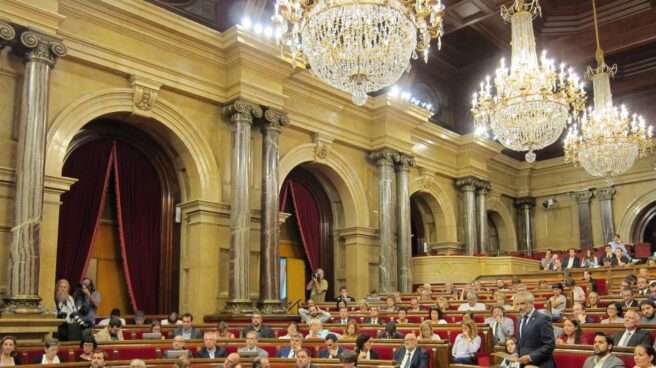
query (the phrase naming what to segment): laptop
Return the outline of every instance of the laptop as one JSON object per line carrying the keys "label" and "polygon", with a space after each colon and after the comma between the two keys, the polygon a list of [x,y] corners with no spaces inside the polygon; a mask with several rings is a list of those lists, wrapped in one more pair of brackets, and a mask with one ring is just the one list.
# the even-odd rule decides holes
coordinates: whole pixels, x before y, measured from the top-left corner
{"label": "laptop", "polygon": [[256,351],[238,351],[240,358],[254,358],[258,357],[258,352]]}
{"label": "laptop", "polygon": [[189,350],[181,349],[179,350],[171,349],[166,351],[167,357],[169,359],[176,359],[181,356],[189,356]]}
{"label": "laptop", "polygon": [[162,336],[163,335],[159,332],[147,332],[142,334],[142,339],[147,340],[161,340]]}

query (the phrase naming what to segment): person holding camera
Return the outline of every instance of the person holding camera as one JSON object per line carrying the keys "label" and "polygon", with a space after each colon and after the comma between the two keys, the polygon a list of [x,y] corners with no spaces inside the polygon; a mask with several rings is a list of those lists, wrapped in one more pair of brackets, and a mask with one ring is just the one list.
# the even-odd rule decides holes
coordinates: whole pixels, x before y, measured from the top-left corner
{"label": "person holding camera", "polygon": [[310,290],[310,298],[317,302],[325,302],[326,292],[329,286],[327,280],[324,279],[324,271],[319,267],[313,275],[312,273],[312,279],[307,283],[306,290]]}
{"label": "person holding camera", "polygon": [[81,317],[76,307],[73,297],[69,294],[70,288],[70,284],[66,279],[62,279],[57,282],[55,292],[55,307],[56,318],[66,320],[58,327],[57,336],[61,341],[81,340],[84,331],[90,327]]}
{"label": "person holding camera", "polygon": [[100,303],[101,298],[100,293],[96,290],[92,280],[86,277],[81,280],[73,296],[77,310],[82,320],[89,326],[93,326],[95,323],[97,309]]}

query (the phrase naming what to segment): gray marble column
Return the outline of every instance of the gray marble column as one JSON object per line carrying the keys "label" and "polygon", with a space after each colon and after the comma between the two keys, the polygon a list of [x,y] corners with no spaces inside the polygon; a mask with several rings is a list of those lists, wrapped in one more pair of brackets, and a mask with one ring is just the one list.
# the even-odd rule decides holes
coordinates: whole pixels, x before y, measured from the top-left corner
{"label": "gray marble column", "polygon": [[471,255],[477,251],[478,245],[477,227],[476,204],[476,191],[478,180],[474,177],[464,177],[466,178],[457,179],[455,185],[463,192],[464,212],[464,231],[465,255]]}
{"label": "gray marble column", "polygon": [[615,232],[614,229],[614,218],[612,204],[613,196],[617,191],[612,187],[607,187],[605,188],[600,188],[595,190],[594,194],[599,200],[601,211],[602,230],[604,242],[606,244],[612,241]]}
{"label": "gray marble column", "polygon": [[262,170],[262,181],[261,206],[262,216],[260,232],[260,295],[258,307],[263,313],[283,313],[287,311],[281,307],[279,247],[279,136],[283,126],[289,125],[289,119],[285,113],[272,109],[268,109],[264,112],[263,129]]}
{"label": "gray marble column", "polygon": [[531,197],[523,197],[515,199],[515,204],[519,210],[519,249],[526,251],[526,255],[531,256],[534,249],[533,238],[533,210],[535,206],[535,199]]}
{"label": "gray marble column", "polygon": [[397,290],[403,293],[408,293],[412,292],[412,283],[411,260],[412,255],[411,238],[410,199],[409,186],[409,168],[415,165],[415,161],[413,157],[405,154],[399,153],[395,158],[396,179],[397,227]]}
{"label": "gray marble column", "polygon": [[39,288],[41,229],[43,210],[44,171],[45,163],[46,129],[48,106],[50,72],[59,57],[65,55],[66,49],[62,41],[19,26],[15,26],[18,36],[11,51],[17,56],[23,58],[25,64],[19,120],[18,144],[16,166],[16,185],[14,201],[14,226],[11,231],[11,242],[9,256],[9,288],[3,309],[4,313],[29,314],[46,312],[40,303]]}
{"label": "gray marble column", "polygon": [[8,44],[15,41],[16,31],[12,25],[0,19],[0,51]]}
{"label": "gray marble column", "polygon": [[229,283],[229,294],[225,312],[238,313],[249,312],[253,310],[249,292],[250,246],[249,242],[250,228],[250,159],[251,125],[254,118],[261,118],[263,114],[261,107],[241,99],[237,99],[223,108],[225,113],[233,124],[231,175],[231,194],[230,217],[231,225]]}
{"label": "gray marble column", "polygon": [[488,254],[488,228],[487,217],[486,196],[491,187],[488,181],[479,180],[477,183],[476,199],[477,240],[479,247],[478,253],[479,252],[483,254]]}
{"label": "gray marble column", "polygon": [[395,291],[392,264],[393,264],[392,253],[393,248],[392,199],[393,163],[397,153],[390,149],[385,148],[380,150],[370,153],[369,158],[377,163],[378,169],[378,186],[379,194],[378,198],[379,236],[379,242],[380,246],[379,255],[379,293],[390,293]]}
{"label": "gray marble column", "polygon": [[578,216],[580,239],[580,249],[593,249],[593,240],[591,216],[590,205],[590,200],[594,192],[587,190],[581,191],[572,193],[571,194],[577,202],[578,210]]}

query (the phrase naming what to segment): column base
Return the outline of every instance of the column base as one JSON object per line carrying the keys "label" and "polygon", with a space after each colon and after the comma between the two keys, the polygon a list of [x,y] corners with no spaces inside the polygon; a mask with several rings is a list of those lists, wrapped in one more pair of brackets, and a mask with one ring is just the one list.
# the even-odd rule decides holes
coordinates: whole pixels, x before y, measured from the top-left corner
{"label": "column base", "polygon": [[1,307],[0,312],[3,315],[41,315],[47,313],[47,309],[41,305],[41,297],[34,295],[15,295],[13,296],[7,296],[3,298],[5,304]]}
{"label": "column base", "polygon": [[283,314],[287,312],[285,308],[283,308],[279,300],[265,300],[258,302],[258,308],[262,313],[267,314]]}
{"label": "column base", "polygon": [[221,313],[234,314],[240,314],[251,313],[256,310],[254,309],[252,301],[243,299],[245,300],[237,299],[239,300],[231,300],[227,302],[225,307]]}

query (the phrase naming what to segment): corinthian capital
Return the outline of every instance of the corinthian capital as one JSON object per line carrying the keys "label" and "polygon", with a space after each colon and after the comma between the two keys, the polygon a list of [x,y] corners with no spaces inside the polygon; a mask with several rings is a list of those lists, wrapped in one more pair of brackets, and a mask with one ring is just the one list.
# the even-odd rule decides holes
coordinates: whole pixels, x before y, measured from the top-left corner
{"label": "corinthian capital", "polygon": [[399,153],[389,148],[384,148],[377,151],[374,151],[369,154],[369,159],[376,162],[378,166],[391,166],[394,164],[395,158]]}
{"label": "corinthian capital", "polygon": [[589,190],[583,190],[585,191],[574,192],[570,194],[577,202],[578,203],[588,203],[590,200],[593,194],[593,192]]}
{"label": "corinthian capital", "polygon": [[594,195],[598,197],[599,200],[612,200],[613,196],[616,192],[616,190],[612,187],[607,187],[605,188],[599,188],[594,191]]}
{"label": "corinthian capital", "polygon": [[397,152],[394,158],[394,161],[396,168],[397,171],[405,170],[406,171],[408,170],[415,165],[415,158],[412,156],[403,153]]}
{"label": "corinthian capital", "polygon": [[289,125],[289,119],[286,113],[275,109],[269,108],[265,108],[264,115],[264,122],[263,126],[265,130],[274,130],[280,132],[282,129],[282,127]]}
{"label": "corinthian capital", "polygon": [[25,62],[33,61],[45,63],[53,68],[59,57],[64,56],[68,51],[61,40],[29,29],[22,26],[14,25],[16,30],[19,35],[16,43],[12,50],[15,55],[24,58]]}
{"label": "corinthian capital", "polygon": [[8,22],[1,20],[0,21],[0,49],[1,51],[3,47],[9,43],[14,41],[16,34],[16,32],[14,28]]}
{"label": "corinthian capital", "polygon": [[515,205],[520,208],[523,208],[528,207],[529,209],[535,207],[535,198],[531,197],[522,197],[515,199]]}
{"label": "corinthian capital", "polygon": [[259,105],[240,99],[236,99],[227,105],[223,107],[223,113],[230,118],[233,123],[243,123],[252,124],[254,118],[260,118],[264,115],[262,109]]}
{"label": "corinthian capital", "polygon": [[479,181],[476,177],[470,176],[471,177],[467,177],[456,179],[455,183],[456,187],[460,188],[462,192],[472,192],[476,190],[478,185]]}

